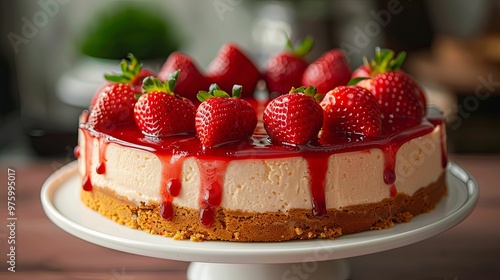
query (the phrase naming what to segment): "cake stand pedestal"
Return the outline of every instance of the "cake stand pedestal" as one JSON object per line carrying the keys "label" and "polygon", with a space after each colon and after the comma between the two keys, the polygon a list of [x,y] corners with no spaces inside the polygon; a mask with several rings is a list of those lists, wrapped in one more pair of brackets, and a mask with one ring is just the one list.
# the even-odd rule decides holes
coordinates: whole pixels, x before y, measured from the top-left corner
{"label": "cake stand pedestal", "polygon": [[410,222],[398,224],[389,229],[346,235],[333,240],[317,240],[260,243],[221,242],[217,241],[203,242],[179,241],[133,229],[118,224],[87,208],[80,200],[79,195],[81,186],[77,170],[77,163],[73,162],[58,170],[47,179],[41,189],[41,200],[44,211],[52,222],[70,234],[92,243],[116,250],[145,256],[191,262],[187,274],[189,280],[241,280],[310,279],[324,280],[345,279],[349,278],[349,266],[346,258],[388,250],[418,242],[443,232],[458,224],[472,212],[479,196],[478,186],[471,175],[454,163],[449,164],[447,170],[448,195],[440,202],[433,211],[414,217]]}
{"label": "cake stand pedestal", "polygon": [[302,279],[335,280],[340,279],[344,280],[349,278],[350,272],[348,261],[343,259],[335,260],[317,262],[301,263],[267,264],[225,264],[209,263],[193,262],[188,266],[187,278],[191,280],[248,280],[262,279],[266,280],[287,279]]}

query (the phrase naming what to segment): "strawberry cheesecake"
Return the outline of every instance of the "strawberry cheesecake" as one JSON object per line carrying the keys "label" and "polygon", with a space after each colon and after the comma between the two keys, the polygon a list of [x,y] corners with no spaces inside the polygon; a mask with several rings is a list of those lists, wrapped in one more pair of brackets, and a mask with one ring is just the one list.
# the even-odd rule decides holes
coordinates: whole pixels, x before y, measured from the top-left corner
{"label": "strawberry cheesecake", "polygon": [[[122,62],[122,75],[107,75],[108,82],[97,91],[88,109],[80,117],[78,145],[75,149],[81,180],[81,199],[84,204],[120,224],[175,239],[241,241],[263,242],[321,238],[333,239],[346,234],[392,227],[394,223],[410,221],[413,216],[432,210],[447,192],[446,169],[447,164],[445,122],[439,110],[427,106],[422,90],[400,67],[404,57],[387,50],[377,50],[374,59],[351,73],[340,50],[330,51],[297,73],[289,69],[290,63],[273,62],[274,70],[292,75],[293,79],[283,74],[273,76],[272,83],[279,83],[281,75],[285,83],[299,79],[286,94],[280,87],[270,100],[260,101],[253,99],[242,84],[254,89],[259,79],[267,80],[266,75],[255,74],[257,67],[244,67],[252,61],[233,43],[223,47],[206,73],[202,73],[187,54],[175,53],[171,55],[158,75],[146,72],[132,55]],[[308,71],[309,66],[339,72],[315,74],[331,77],[333,82],[312,75],[320,70]],[[290,52],[282,57],[303,58]],[[228,68],[233,69],[228,77],[223,72]],[[324,68],[325,59],[334,64]],[[346,74],[353,78],[348,84],[345,80]],[[253,74],[246,76],[245,68]],[[194,81],[189,77],[201,77]]]}

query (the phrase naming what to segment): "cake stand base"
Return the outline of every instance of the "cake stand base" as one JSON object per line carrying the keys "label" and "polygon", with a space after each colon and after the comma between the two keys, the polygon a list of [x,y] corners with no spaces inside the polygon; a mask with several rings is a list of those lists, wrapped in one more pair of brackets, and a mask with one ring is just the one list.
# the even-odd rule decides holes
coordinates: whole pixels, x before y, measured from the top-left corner
{"label": "cake stand base", "polygon": [[317,262],[295,263],[273,264],[229,264],[215,263],[193,262],[189,265],[187,276],[188,280],[253,280],[257,279],[262,280],[291,279],[326,280],[344,280],[349,278],[350,274],[350,269],[348,261],[343,259]]}

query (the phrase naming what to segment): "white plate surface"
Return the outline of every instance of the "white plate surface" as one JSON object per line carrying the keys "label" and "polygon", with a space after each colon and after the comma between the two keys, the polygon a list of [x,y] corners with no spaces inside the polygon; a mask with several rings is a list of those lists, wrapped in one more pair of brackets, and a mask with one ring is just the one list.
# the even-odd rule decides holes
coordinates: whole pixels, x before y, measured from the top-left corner
{"label": "white plate surface", "polygon": [[118,224],[87,208],[80,200],[79,194],[81,186],[75,161],[58,170],[47,179],[41,190],[41,201],[46,214],[52,222],[67,232],[86,241],[117,250],[147,256],[184,261],[224,263],[293,263],[339,259],[373,253],[412,244],[446,231],[464,220],[473,210],[478,198],[479,192],[477,184],[471,175],[454,163],[448,164],[448,194],[432,212],[417,216],[407,223],[397,224],[390,229],[364,232],[342,236],[334,240],[319,240],[266,243],[245,243],[212,241],[204,242],[179,241],[133,229]]}

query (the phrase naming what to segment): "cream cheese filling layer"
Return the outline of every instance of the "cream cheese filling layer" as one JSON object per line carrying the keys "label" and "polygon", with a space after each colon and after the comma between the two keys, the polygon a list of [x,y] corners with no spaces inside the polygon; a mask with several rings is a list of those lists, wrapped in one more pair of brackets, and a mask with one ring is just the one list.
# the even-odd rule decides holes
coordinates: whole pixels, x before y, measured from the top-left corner
{"label": "cream cheese filling layer", "polygon": [[[310,175],[307,161],[301,157],[289,158],[231,160],[225,172],[222,199],[220,206],[226,209],[239,210],[251,212],[284,212],[290,209],[312,209],[310,187]],[[106,173],[97,175],[96,169],[99,163],[99,139],[94,137],[91,142],[93,147],[90,175],[93,186],[108,189],[138,205],[142,202],[146,204],[157,203],[161,201],[160,189],[162,180],[162,163],[155,153],[110,143],[106,150]],[[339,209],[345,206],[378,202],[390,196],[390,185],[385,184],[383,177],[385,165],[384,154],[377,148],[368,150],[333,154],[329,157],[326,176],[325,197],[326,207]],[[397,152],[395,169],[396,175],[395,185],[397,192],[412,195],[419,189],[436,181],[444,170],[441,163],[441,126],[437,126],[431,133],[411,140],[402,145]],[[173,201],[174,205],[199,209],[200,177],[199,167],[194,157],[189,157],[184,160],[181,173],[181,192]],[[80,174],[85,174],[85,143],[83,133],[80,131],[79,140],[81,155],[79,159]]]}

